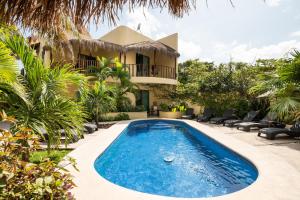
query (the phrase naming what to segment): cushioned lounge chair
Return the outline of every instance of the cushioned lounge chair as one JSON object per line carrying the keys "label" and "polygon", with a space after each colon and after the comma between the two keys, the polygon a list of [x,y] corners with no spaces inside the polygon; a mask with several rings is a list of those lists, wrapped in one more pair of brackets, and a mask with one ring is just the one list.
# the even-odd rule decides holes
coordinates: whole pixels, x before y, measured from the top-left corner
{"label": "cushioned lounge chair", "polygon": [[261,136],[261,134],[265,134],[267,139],[272,140],[274,140],[276,136],[280,134],[284,134],[288,135],[292,137],[300,137],[300,123],[298,120],[290,129],[284,128],[264,128],[259,130],[258,135],[259,136]]}
{"label": "cushioned lounge chair", "polygon": [[[71,132],[68,138],[69,142],[74,143],[80,140],[81,139],[78,135],[76,131],[73,129],[71,129]],[[49,138],[49,136],[46,130],[42,128],[41,127],[40,131],[43,135],[44,136],[44,140],[47,141]],[[66,135],[66,131],[64,129],[60,129],[59,131],[60,133],[61,139],[65,139],[67,138]]]}
{"label": "cushioned lounge chair", "polygon": [[210,120],[214,115],[214,111],[213,110],[209,108],[205,108],[203,114],[204,115],[198,116],[197,121],[200,122],[206,122]]}
{"label": "cushioned lounge chair", "polygon": [[250,122],[254,120],[257,115],[258,115],[259,111],[251,111],[247,113],[245,117],[241,120],[239,119],[235,119],[225,120],[223,124],[225,126],[232,127],[236,125],[238,123],[246,122]]}
{"label": "cushioned lounge chair", "polygon": [[271,112],[269,112],[263,119],[258,122],[246,122],[238,123],[236,124],[237,128],[238,129],[242,128],[242,130],[249,132],[251,128],[259,128],[276,127],[280,127],[284,128],[286,126],[276,121],[277,115],[275,113]]}
{"label": "cushioned lounge chair", "polygon": [[86,123],[85,122],[84,127],[87,133],[92,133],[96,131],[97,129],[97,125],[92,123]]}
{"label": "cushioned lounge chair", "polygon": [[194,113],[194,109],[192,108],[187,108],[184,115],[183,114],[181,118],[184,119],[193,119],[195,117]]}
{"label": "cushioned lounge chair", "polygon": [[226,110],[223,114],[223,116],[222,117],[218,117],[212,118],[210,119],[210,123],[220,124],[224,122],[226,120],[232,119],[236,119],[237,118],[234,114],[234,110]]}

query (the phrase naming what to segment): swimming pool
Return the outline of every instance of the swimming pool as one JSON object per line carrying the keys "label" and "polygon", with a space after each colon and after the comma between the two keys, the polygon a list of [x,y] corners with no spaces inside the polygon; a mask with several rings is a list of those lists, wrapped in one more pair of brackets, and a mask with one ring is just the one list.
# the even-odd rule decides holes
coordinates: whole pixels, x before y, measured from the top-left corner
{"label": "swimming pool", "polygon": [[141,192],[159,195],[177,197],[207,197],[218,196],[234,192],[243,189],[255,181],[258,175],[256,168],[249,162],[245,159],[202,133],[183,122],[168,120],[144,120],[132,122],[129,125],[120,135],[95,161],[94,166],[97,172],[103,177],[111,182],[124,187]]}

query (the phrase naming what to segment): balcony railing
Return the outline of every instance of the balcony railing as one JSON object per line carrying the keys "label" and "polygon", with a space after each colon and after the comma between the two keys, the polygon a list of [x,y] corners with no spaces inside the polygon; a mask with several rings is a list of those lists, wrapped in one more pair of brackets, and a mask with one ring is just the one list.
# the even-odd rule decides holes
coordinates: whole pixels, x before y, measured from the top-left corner
{"label": "balcony railing", "polygon": [[176,69],[177,68],[168,66],[160,65],[154,65],[148,66],[150,65],[134,64],[127,64],[126,67],[131,77],[154,77],[163,78],[176,79]]}
{"label": "balcony railing", "polygon": [[[161,78],[176,79],[176,69],[177,68],[163,65],[153,65],[133,64],[128,64],[124,65],[125,68],[129,73],[131,77],[156,77]],[[79,61],[75,68],[79,70],[82,73],[88,73],[89,67],[94,66],[96,67],[100,65],[99,64],[96,60],[79,60]]]}

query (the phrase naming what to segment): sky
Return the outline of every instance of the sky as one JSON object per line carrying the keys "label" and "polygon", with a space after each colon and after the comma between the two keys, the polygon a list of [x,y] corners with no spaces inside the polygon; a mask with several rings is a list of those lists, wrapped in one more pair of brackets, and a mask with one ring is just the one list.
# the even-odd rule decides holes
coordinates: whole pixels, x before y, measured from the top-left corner
{"label": "sky", "polygon": [[179,34],[178,44],[180,56],[179,61],[182,62],[186,60],[198,58],[203,61],[212,61],[219,63],[233,61],[239,61],[251,63],[260,58],[277,58],[287,56],[290,51],[296,48],[300,48],[300,0],[233,0],[234,6],[233,8],[228,0],[208,0],[208,7],[204,0],[197,0],[196,8],[192,10],[181,18],[176,18],[169,14],[167,10],[142,8],[136,8],[133,13],[125,9],[119,15],[119,20],[116,25],[110,25],[106,22],[97,25],[93,24],[89,25],[89,30],[93,38],[98,38],[119,25],[126,25],[136,30],[139,23],[141,23],[141,33],[151,38],[156,39],[175,33]]}

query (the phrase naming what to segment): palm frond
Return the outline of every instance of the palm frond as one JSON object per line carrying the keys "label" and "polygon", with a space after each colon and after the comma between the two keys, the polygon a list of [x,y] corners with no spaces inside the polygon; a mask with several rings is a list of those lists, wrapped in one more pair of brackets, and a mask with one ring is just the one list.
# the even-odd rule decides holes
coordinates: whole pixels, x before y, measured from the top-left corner
{"label": "palm frond", "polygon": [[16,81],[17,76],[18,72],[18,68],[17,65],[16,60],[12,55],[11,57],[11,52],[1,41],[0,44],[0,82],[12,82]]}
{"label": "palm frond", "polygon": [[295,119],[295,114],[300,112],[300,98],[294,97],[283,97],[278,99],[277,99],[272,102],[271,103],[271,111],[276,112],[278,116],[281,120],[291,121],[291,120]]}

